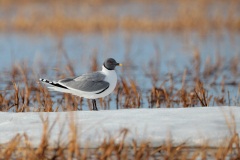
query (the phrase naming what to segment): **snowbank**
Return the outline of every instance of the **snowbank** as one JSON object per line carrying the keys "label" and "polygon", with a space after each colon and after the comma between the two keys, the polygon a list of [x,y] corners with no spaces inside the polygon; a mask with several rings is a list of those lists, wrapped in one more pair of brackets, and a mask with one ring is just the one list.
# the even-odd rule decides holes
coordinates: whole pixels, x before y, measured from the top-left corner
{"label": "snowbank", "polygon": [[[238,133],[240,130],[240,107],[195,107],[193,108],[178,108],[142,109],[133,109],[113,110],[91,111],[61,112],[41,113],[37,112],[19,113],[0,112],[0,144],[5,143],[12,139],[17,133],[21,134],[25,133],[29,136],[33,146],[37,146],[40,142],[43,130],[43,124],[41,117],[49,122],[49,128],[57,118],[57,120],[51,132],[50,142],[53,146],[61,135],[62,142],[67,142],[68,139],[69,123],[73,123],[71,119],[74,119],[78,129],[79,141],[84,144],[88,143],[88,147],[97,147],[103,139],[110,136],[115,137],[116,140],[120,139],[119,135],[119,131],[124,128],[130,129],[125,142],[131,142],[133,138],[138,141],[150,141],[153,146],[157,146],[168,139],[170,137],[173,142],[177,144],[185,142],[190,146],[197,146],[208,141],[212,147],[220,144],[225,138],[231,136],[228,126],[232,124],[232,130],[235,125]],[[231,114],[234,115],[235,121],[231,119]],[[59,134],[61,129],[63,129],[63,134]]]}

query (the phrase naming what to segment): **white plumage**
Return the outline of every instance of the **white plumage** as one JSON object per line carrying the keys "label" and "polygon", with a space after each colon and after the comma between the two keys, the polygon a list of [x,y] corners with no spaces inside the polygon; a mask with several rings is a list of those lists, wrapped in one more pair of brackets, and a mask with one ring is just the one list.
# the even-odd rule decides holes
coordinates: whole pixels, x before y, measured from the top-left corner
{"label": "white plumage", "polygon": [[82,97],[93,100],[93,110],[97,110],[96,103],[95,99],[100,98],[102,98],[110,94],[115,89],[117,82],[117,75],[114,69],[115,69],[116,66],[121,66],[121,64],[117,63],[114,59],[110,58],[104,62],[104,63],[101,71],[90,73],[84,74],[78,77],[72,78],[68,78],[61,80],[57,82],[53,81],[50,81],[46,79],[40,79],[40,81],[44,82],[51,85],[48,88],[54,91],[69,93],[77,96]]}

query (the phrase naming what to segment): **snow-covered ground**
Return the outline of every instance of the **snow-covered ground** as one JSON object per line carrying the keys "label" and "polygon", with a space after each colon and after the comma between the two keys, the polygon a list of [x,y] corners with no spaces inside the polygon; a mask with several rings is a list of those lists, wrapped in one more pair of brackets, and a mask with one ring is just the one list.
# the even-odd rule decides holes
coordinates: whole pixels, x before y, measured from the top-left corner
{"label": "snow-covered ground", "polygon": [[[41,139],[43,128],[43,124],[41,117],[49,120],[49,128],[57,118],[57,121],[51,132],[50,142],[53,146],[59,137],[60,130],[63,129],[61,137],[62,142],[67,142],[68,140],[69,123],[72,123],[71,117],[75,120],[78,130],[79,141],[85,144],[87,143],[89,147],[93,148],[98,146],[104,138],[112,136],[117,140],[115,141],[122,139],[119,135],[121,129],[125,128],[130,129],[125,142],[129,143],[134,139],[138,141],[150,141],[153,146],[158,146],[171,137],[172,141],[176,144],[186,142],[190,146],[197,146],[208,141],[211,146],[215,146],[224,141],[225,138],[231,136],[227,123],[232,125],[236,124],[237,133],[240,131],[240,107],[195,107],[193,108],[168,108],[152,109],[133,109],[113,110],[91,111],[61,112],[42,113],[36,112],[18,113],[0,112],[0,143],[6,143],[18,133],[22,134],[25,133],[29,136],[33,146],[37,146]],[[231,113],[235,118],[235,123],[231,118]]]}

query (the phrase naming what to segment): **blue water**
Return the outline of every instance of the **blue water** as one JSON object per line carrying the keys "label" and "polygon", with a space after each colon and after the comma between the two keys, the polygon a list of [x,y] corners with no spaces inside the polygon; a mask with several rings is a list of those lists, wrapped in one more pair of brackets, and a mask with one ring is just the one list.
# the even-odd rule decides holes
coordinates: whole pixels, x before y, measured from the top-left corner
{"label": "blue water", "polygon": [[[111,57],[124,64],[124,67],[117,69],[118,74],[123,77],[136,80],[140,84],[142,89],[146,89],[152,86],[151,81],[146,75],[148,72],[149,64],[153,63],[156,70],[160,76],[160,85],[165,78],[166,73],[175,73],[182,72],[186,66],[192,66],[192,61],[193,55],[196,50],[200,52],[203,63],[209,56],[214,64],[216,55],[221,55],[224,59],[228,60],[240,54],[240,34],[224,32],[220,35],[213,32],[203,36],[198,33],[182,33],[176,32],[152,33],[128,32],[116,31],[118,32],[102,33],[69,33],[62,36],[61,37],[47,34],[35,34],[13,33],[0,33],[0,72],[8,71],[13,64],[26,64],[31,67],[38,76],[52,79],[56,78],[57,72],[61,73],[68,74],[65,67],[67,62],[66,58],[63,53],[67,53],[70,61],[74,68],[77,75],[90,71],[90,66],[92,62],[92,57],[96,54],[99,65],[99,70],[104,59]],[[41,75],[40,70],[40,65],[45,65],[49,71],[45,75]],[[230,86],[228,90],[233,90],[235,96],[237,96],[237,89]],[[7,78],[1,74],[2,79]],[[58,70],[53,70],[58,66]]]}
{"label": "blue water", "polygon": [[[186,65],[189,64],[189,59],[195,50],[199,50],[203,61],[208,56],[213,58],[218,54],[228,58],[235,56],[240,54],[240,45],[239,47],[240,37],[239,33],[233,34],[224,33],[220,37],[213,33],[211,33],[203,37],[196,33],[187,34],[181,33],[166,32],[162,33],[136,33],[115,32],[106,34],[96,33],[92,34],[74,33],[70,33],[60,37],[58,37],[46,34],[33,34],[35,35],[20,33],[0,33],[0,67],[2,68],[11,66],[11,63],[20,62],[23,60],[27,60],[31,66],[35,61],[41,61],[50,66],[58,60],[64,61],[64,57],[61,50],[58,45],[62,45],[62,49],[67,52],[71,61],[76,64],[79,71],[87,69],[84,67],[89,61],[94,54],[97,54],[99,62],[101,62],[107,57],[113,57],[123,62],[128,57],[136,67],[146,65],[151,60],[155,59],[156,55],[159,55],[159,59],[161,63],[167,63],[174,61],[175,65],[181,69]],[[166,70],[177,69],[171,66],[163,67],[169,64],[161,65],[163,71]]]}

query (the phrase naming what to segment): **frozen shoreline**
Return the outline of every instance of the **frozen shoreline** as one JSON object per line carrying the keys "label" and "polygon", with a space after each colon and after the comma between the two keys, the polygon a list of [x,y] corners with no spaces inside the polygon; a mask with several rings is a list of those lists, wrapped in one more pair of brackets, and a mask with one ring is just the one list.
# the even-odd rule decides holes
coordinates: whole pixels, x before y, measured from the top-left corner
{"label": "frozen shoreline", "polygon": [[[88,148],[97,148],[105,138],[113,138],[117,141],[122,141],[122,136],[120,133],[121,129],[128,129],[128,133],[125,139],[126,144],[130,144],[134,138],[138,142],[149,142],[153,147],[158,146],[167,140],[171,139],[174,144],[180,144],[184,142],[189,146],[200,146],[207,142],[209,146],[219,146],[225,139],[232,136],[228,126],[230,125],[232,130],[236,123],[236,130],[239,134],[240,128],[240,107],[195,107],[193,108],[174,108],[144,109],[133,109],[111,110],[102,110],[97,112],[91,111],[59,112],[32,112],[20,113],[0,112],[0,144],[7,143],[18,133],[22,134],[25,133],[28,135],[33,146],[38,146],[41,140],[43,129],[43,124],[41,117],[49,122],[49,129],[57,118],[57,120],[50,133],[49,144],[54,146],[60,137],[62,143],[68,142],[70,125],[69,124],[74,122],[76,124],[78,131],[78,141],[84,146],[86,143]],[[61,128],[63,130],[62,135],[59,135]],[[235,123],[232,118],[231,115],[234,115]]]}

